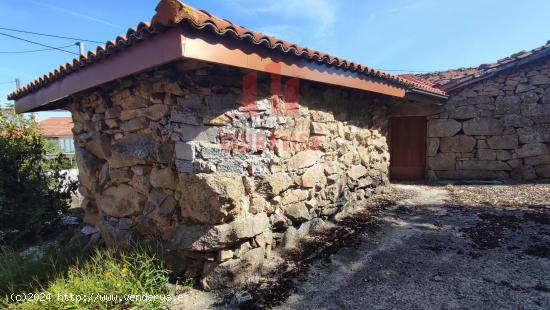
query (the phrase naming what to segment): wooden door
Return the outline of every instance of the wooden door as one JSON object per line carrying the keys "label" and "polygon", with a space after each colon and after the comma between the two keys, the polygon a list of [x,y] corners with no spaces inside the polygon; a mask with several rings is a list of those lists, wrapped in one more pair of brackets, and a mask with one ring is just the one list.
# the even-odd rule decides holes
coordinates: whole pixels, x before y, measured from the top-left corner
{"label": "wooden door", "polygon": [[394,180],[419,180],[424,179],[426,156],[426,130],[427,122],[425,117],[412,116],[410,117],[394,117],[390,118],[390,178]]}

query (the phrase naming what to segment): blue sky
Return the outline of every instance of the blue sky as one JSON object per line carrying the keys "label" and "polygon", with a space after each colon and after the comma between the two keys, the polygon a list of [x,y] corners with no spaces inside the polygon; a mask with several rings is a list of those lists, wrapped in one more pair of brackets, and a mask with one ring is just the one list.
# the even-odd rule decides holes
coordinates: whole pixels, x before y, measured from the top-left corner
{"label": "blue sky", "polygon": [[[289,41],[381,69],[392,70],[429,71],[471,66],[492,62],[516,52],[542,46],[550,37],[550,0],[462,0],[458,1],[430,0],[363,1],[343,0],[282,0],[272,1],[250,0],[187,0],[188,4],[196,8],[200,8],[254,30],[268,33]],[[93,1],[71,0],[1,0],[0,5],[0,27],[5,27],[101,41],[113,39],[120,34],[125,34],[127,28],[136,26],[140,20],[151,20],[157,0],[97,0]],[[72,55],[57,51],[47,51],[24,54],[0,54],[0,103],[5,103],[7,94],[15,88],[15,83],[3,84],[19,77],[24,84],[72,59]],[[0,35],[0,52],[33,50],[41,47]],[[74,41],[28,35],[0,30],[0,32],[18,36],[57,47],[69,45]],[[55,115],[51,113],[40,113],[39,118]],[[96,47],[91,43],[85,43],[85,49]],[[75,46],[67,50],[78,51]]]}

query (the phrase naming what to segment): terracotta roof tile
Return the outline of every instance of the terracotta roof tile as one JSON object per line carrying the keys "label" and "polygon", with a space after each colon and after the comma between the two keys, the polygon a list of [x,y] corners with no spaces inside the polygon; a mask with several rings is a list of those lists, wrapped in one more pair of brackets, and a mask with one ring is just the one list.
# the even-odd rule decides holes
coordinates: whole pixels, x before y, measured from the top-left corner
{"label": "terracotta roof tile", "polygon": [[470,83],[493,75],[497,73],[538,59],[542,57],[550,56],[550,40],[544,45],[536,48],[530,51],[521,51],[499,60],[497,62],[488,64],[483,64],[477,67],[462,68],[419,74],[417,76],[429,81],[435,86],[448,91]]}
{"label": "terracotta roof tile", "polygon": [[73,135],[72,130],[73,126],[72,117],[52,117],[42,120],[39,124],[39,126],[43,136],[46,137],[64,137]]}
{"label": "terracotta roof tile", "polygon": [[411,88],[415,88],[439,95],[445,95],[445,92],[440,89],[407,77],[403,77],[386,73],[367,66],[363,66],[338,57],[333,56],[314,50],[302,47],[237,25],[227,20],[219,18],[206,11],[193,8],[176,0],[161,0],[156,8],[157,14],[153,16],[150,23],[142,22],[135,28],[128,29],[126,36],[119,36],[113,41],[109,41],[103,46],[98,46],[95,51],[91,51],[74,59],[74,60],[47,74],[8,95],[8,100],[16,100],[72,73],[120,51],[140,41],[145,40],[149,37],[182,23],[186,23],[197,29],[208,29],[220,35],[230,34],[238,39],[247,40],[256,45],[264,45],[268,48],[287,54],[293,54],[300,57],[304,57],[309,60],[337,67],[343,70],[356,72],[390,81]]}
{"label": "terracotta roof tile", "polygon": [[417,75],[411,74],[399,74],[398,76],[402,78],[407,79],[416,83],[424,85],[428,87],[435,87],[434,83],[430,82],[429,80],[424,78]]}

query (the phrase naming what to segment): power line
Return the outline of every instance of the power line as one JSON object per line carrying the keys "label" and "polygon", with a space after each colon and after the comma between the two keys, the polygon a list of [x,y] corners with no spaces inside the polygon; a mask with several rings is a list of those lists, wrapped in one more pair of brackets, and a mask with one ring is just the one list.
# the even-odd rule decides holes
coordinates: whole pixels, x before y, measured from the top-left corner
{"label": "power line", "polygon": [[[94,43],[103,44],[104,42],[93,40],[79,38],[62,36],[49,34],[41,33],[30,31],[16,29],[3,27],[0,27],[0,30],[4,30],[17,32],[31,34],[35,35],[52,37],[56,38],[67,39],[86,42],[90,42]],[[432,72],[434,70],[413,70],[391,69],[381,69],[379,70],[390,72],[418,73]],[[54,47],[49,47],[49,49],[60,49],[62,48],[71,47],[72,45],[66,46],[56,48]],[[45,45],[33,42],[28,41],[28,42],[45,46]],[[1,53],[20,53],[18,52],[0,52]],[[9,36],[10,35],[0,33],[0,34]],[[76,53],[69,52],[69,53],[76,54]],[[34,52],[34,51],[27,51],[29,52]],[[16,37],[11,36],[15,39]],[[43,50],[48,50],[47,48]],[[69,51],[61,50],[67,52]],[[40,51],[42,50],[35,50]]]}
{"label": "power line", "polygon": [[0,82],[0,85],[8,84],[15,83],[15,80],[7,82]]}
{"label": "power line", "polygon": [[79,55],[80,54],[76,53],[59,48],[51,46],[33,41],[25,39],[7,34],[3,33],[0,33],[0,35],[6,36],[15,39],[38,45],[52,49],[53,49],[65,52],[71,54],[75,55]]}
{"label": "power line", "polygon": [[10,28],[0,27],[0,30],[5,30],[23,33],[26,33],[36,35],[52,37],[72,40],[89,42],[103,44],[104,42],[97,41],[78,38],[69,37],[56,35],[40,33],[36,32],[21,30]]}
{"label": "power line", "polygon": [[[21,51],[0,51],[0,54],[14,54],[31,53],[35,52],[48,51],[53,49],[51,48],[46,48],[44,49],[29,50]],[[71,45],[56,47],[60,49],[62,48],[65,48],[74,46],[74,44],[71,44]]]}

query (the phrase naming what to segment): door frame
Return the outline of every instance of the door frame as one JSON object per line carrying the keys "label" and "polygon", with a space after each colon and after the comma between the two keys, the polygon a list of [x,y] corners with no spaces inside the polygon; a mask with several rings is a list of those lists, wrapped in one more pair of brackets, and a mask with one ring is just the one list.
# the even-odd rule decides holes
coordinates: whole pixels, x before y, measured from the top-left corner
{"label": "door frame", "polygon": [[[427,164],[427,128],[428,118],[425,116],[389,116],[389,123],[388,146],[390,155],[389,176],[390,180],[401,181],[420,181],[426,180]],[[422,145],[418,146],[420,150],[423,150],[422,163],[423,172],[422,177],[416,178],[411,178],[409,179],[405,178],[401,178],[395,179],[392,175],[392,155],[393,151],[391,138],[392,136],[392,128],[393,128],[392,124],[399,118],[422,118],[424,123],[423,130],[423,134]]]}

